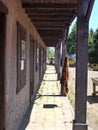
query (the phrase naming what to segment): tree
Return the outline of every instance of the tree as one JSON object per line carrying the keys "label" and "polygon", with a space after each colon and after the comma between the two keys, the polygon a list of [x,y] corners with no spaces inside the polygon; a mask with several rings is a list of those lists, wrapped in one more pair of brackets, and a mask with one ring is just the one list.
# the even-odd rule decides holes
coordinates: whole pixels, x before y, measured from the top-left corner
{"label": "tree", "polygon": [[90,64],[93,63],[94,57],[95,46],[94,41],[94,32],[92,28],[89,33],[89,43],[88,48],[89,62]]}
{"label": "tree", "polygon": [[98,28],[95,32],[94,39],[94,46],[93,59],[93,63],[98,64]]}
{"label": "tree", "polygon": [[76,28],[77,22],[76,22],[73,27],[71,32],[68,36],[67,43],[67,51],[69,55],[71,54],[75,54],[76,52]]}
{"label": "tree", "polygon": [[53,47],[47,47],[47,55],[48,59],[53,58],[55,53],[55,51]]}
{"label": "tree", "polygon": [[88,49],[89,57],[89,63],[92,64],[98,64],[98,29],[96,29],[95,33],[91,28],[89,35],[89,51]]}
{"label": "tree", "polygon": [[[93,29],[90,29],[89,35],[89,39],[88,50],[89,59],[88,59],[90,64],[98,64],[98,30],[97,28],[95,32],[94,33]],[[68,35],[67,44],[67,51],[69,55],[77,53],[76,52],[76,28],[77,22],[76,22],[72,29],[71,33]]]}

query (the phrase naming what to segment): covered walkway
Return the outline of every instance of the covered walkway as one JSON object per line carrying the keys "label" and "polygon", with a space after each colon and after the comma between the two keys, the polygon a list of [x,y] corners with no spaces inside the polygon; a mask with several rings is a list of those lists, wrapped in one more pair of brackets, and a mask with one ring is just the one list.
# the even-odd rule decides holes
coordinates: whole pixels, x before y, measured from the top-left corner
{"label": "covered walkway", "polygon": [[[87,130],[88,126],[86,122],[87,104],[86,105],[87,97],[87,83],[88,49],[89,21],[95,0],[13,0],[0,0],[0,64],[0,71],[1,69],[0,78],[0,104],[2,104],[0,107],[0,130],[17,130],[32,100],[35,96],[46,69],[46,51],[47,47],[55,47],[55,65],[57,76],[55,72],[54,68],[49,67],[49,72],[47,69],[45,76],[38,94],[34,103],[33,109],[31,109],[30,117],[29,121],[26,117],[26,124],[25,129],[29,129],[30,126],[35,127],[37,126],[38,129],[42,127],[45,129],[52,127],[55,129],[60,126],[58,129],[62,130],[68,127],[72,127],[69,125],[73,124],[73,130]],[[73,116],[69,119],[70,116],[73,115],[71,109],[69,107],[68,99],[63,96],[61,98],[58,80],[60,79],[60,64],[62,58],[62,68],[64,65],[64,60],[67,54],[67,48],[66,50],[67,43],[67,39],[70,26],[75,17],[77,17],[77,24],[76,57],[76,69],[75,92],[75,112],[74,121],[72,124]],[[61,52],[62,50],[62,56]]]}
{"label": "covered walkway", "polygon": [[21,126],[19,130],[72,130],[72,123],[74,118],[74,114],[72,108],[68,99],[66,96],[61,96],[60,93],[60,84],[58,80],[57,82],[57,75],[54,66],[47,66],[47,68],[42,82],[39,90],[36,96],[36,98],[33,105],[33,102],[28,112],[23,121]]}

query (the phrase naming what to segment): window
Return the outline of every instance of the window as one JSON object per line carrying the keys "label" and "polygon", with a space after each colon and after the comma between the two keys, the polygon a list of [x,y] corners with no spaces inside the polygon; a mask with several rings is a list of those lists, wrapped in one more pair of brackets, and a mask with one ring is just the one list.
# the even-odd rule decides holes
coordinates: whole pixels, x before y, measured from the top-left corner
{"label": "window", "polygon": [[18,22],[17,25],[17,86],[16,93],[17,93],[25,86],[26,82],[26,31],[22,26],[22,24],[21,26]]}

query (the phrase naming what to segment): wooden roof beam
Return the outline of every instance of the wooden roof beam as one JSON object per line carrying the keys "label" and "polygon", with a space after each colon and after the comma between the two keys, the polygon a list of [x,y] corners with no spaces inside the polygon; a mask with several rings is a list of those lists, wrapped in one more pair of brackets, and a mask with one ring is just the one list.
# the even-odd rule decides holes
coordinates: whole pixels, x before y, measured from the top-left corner
{"label": "wooden roof beam", "polygon": [[57,21],[59,22],[34,22],[34,25],[38,27],[64,27],[70,24],[66,23],[67,22],[61,22]]}
{"label": "wooden roof beam", "polygon": [[46,15],[50,15],[48,14],[54,15],[58,15],[56,14],[60,15],[61,13],[61,15],[67,13],[67,15],[70,15],[74,13],[75,14],[76,14],[76,10],[74,9],[70,10],[66,9],[68,10],[35,10],[34,8],[33,12],[30,8],[29,11],[27,8],[25,12],[29,14],[38,15],[36,14]]}
{"label": "wooden roof beam", "polygon": [[36,25],[36,28],[39,32],[39,30],[52,31],[52,30],[56,31],[63,32],[63,30],[64,30],[68,27],[64,26],[66,27],[47,27],[49,26],[45,27],[37,27]]}
{"label": "wooden roof beam", "polygon": [[35,23],[35,22],[38,23],[40,22],[38,21],[42,22],[46,22],[44,23],[49,22],[47,23],[51,22],[56,23],[57,21],[60,22],[66,23],[66,24],[71,22],[71,19],[70,21],[71,18],[62,18],[64,19],[60,18],[59,19],[57,18],[52,18],[54,19],[50,18],[46,18],[48,19],[41,18],[35,19],[36,18],[31,18],[31,21]]}
{"label": "wooden roof beam", "polygon": [[52,36],[48,35],[47,36],[45,35],[40,36],[43,38],[41,39],[54,39],[52,40],[57,39],[62,37],[62,35],[50,35]]}
{"label": "wooden roof beam", "polygon": [[23,3],[22,1],[22,7],[25,8],[68,8],[66,9],[70,8],[73,9],[77,8],[77,4],[71,4],[57,3],[31,3],[33,2],[29,3]]}
{"label": "wooden roof beam", "polygon": [[59,12],[59,11],[63,13],[65,11],[66,12],[71,11],[75,12],[73,11],[77,11],[77,8],[25,8],[25,11],[29,12],[32,11],[30,12],[40,13],[40,11],[44,13],[45,11],[48,12],[57,12],[55,11]]}
{"label": "wooden roof beam", "polygon": [[52,35],[50,34],[54,35],[58,35],[63,34],[65,29],[58,28],[56,29],[51,28],[53,29],[51,29],[47,28],[49,29],[46,28],[44,29],[37,29],[37,31],[38,31],[40,35]]}
{"label": "wooden roof beam", "polygon": [[51,26],[45,25],[43,26],[34,24],[37,30],[43,30],[48,31],[46,30],[50,31],[55,30],[53,31],[58,31],[66,29],[68,27],[65,25],[58,25],[60,26],[57,25],[53,26],[55,25]]}
{"label": "wooden roof beam", "polygon": [[47,15],[36,14],[38,15],[30,14],[27,15],[32,19],[42,19],[46,18],[44,19],[51,18],[55,19],[59,18],[63,18],[61,19],[66,18],[72,18],[73,17],[72,13],[71,15],[68,15],[67,13],[59,15],[58,14],[56,15],[47,14],[49,15],[45,14]]}

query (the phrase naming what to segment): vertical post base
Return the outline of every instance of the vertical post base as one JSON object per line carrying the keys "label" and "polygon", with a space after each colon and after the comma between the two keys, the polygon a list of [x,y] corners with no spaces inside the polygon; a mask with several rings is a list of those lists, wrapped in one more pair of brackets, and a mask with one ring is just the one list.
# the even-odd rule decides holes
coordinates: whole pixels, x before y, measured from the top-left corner
{"label": "vertical post base", "polygon": [[85,123],[73,123],[73,130],[88,130],[88,125]]}
{"label": "vertical post base", "polygon": [[57,79],[60,80],[60,73],[57,74]]}

